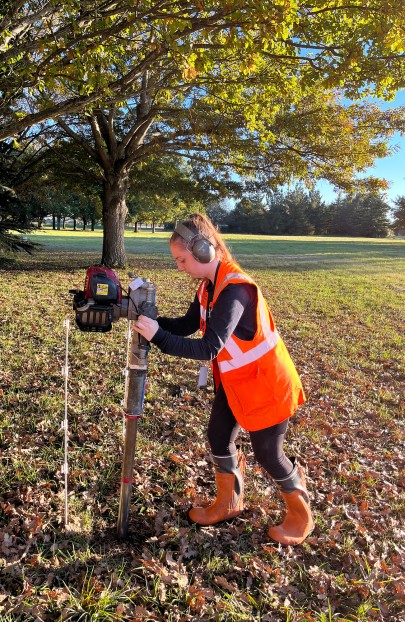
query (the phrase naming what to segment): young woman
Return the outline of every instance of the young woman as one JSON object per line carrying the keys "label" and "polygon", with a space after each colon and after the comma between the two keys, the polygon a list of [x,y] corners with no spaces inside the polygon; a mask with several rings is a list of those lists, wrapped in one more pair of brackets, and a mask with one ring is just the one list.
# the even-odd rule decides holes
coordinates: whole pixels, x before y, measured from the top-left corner
{"label": "young woman", "polygon": [[[201,525],[211,525],[239,515],[243,509],[245,458],[235,445],[241,427],[248,431],[256,460],[276,482],[287,507],[286,515],[281,525],[269,527],[268,535],[274,540],[284,544],[300,544],[314,527],[303,471],[293,458],[289,459],[284,453],[283,446],[289,418],[305,400],[301,382],[286,348],[275,327],[274,322],[259,288],[234,260],[221,237],[209,219],[198,213],[177,226],[170,240],[170,249],[179,271],[184,272],[200,282],[195,298],[185,315],[179,318],[159,317],[157,321],[141,315],[134,324],[136,330],[167,354],[202,361],[210,361],[214,376],[215,394],[207,432],[216,471],[217,497],[209,507],[193,507],[189,513],[189,519]],[[201,329],[201,339],[187,337]]]}

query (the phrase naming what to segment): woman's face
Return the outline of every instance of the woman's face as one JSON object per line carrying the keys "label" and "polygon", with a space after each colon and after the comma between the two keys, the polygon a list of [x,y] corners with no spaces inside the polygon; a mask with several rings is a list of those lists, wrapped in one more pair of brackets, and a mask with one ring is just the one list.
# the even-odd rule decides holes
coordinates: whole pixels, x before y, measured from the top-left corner
{"label": "woman's face", "polygon": [[208,277],[207,270],[207,265],[197,261],[190,251],[189,251],[180,243],[173,242],[170,246],[171,253],[176,263],[177,267],[180,272],[184,272],[190,275],[194,279],[200,279]]}

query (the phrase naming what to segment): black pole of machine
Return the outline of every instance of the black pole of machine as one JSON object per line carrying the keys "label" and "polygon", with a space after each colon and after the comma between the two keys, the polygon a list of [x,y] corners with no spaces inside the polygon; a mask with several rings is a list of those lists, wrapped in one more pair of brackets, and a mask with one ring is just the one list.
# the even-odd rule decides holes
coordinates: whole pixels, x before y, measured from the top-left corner
{"label": "black pole of machine", "polygon": [[[149,342],[136,331],[132,329],[127,362],[124,403],[125,427],[124,453],[122,466],[120,498],[117,526],[117,534],[120,539],[126,539],[128,534],[129,515],[132,489],[133,475],[137,436],[138,420],[142,416],[148,363],[148,353],[150,349]],[[141,313],[151,317],[156,317],[155,297],[156,287],[151,282],[146,282],[145,299],[140,306],[142,312],[137,314],[134,309],[128,308],[128,319],[135,319]],[[129,297],[129,305],[131,306],[133,298]]]}

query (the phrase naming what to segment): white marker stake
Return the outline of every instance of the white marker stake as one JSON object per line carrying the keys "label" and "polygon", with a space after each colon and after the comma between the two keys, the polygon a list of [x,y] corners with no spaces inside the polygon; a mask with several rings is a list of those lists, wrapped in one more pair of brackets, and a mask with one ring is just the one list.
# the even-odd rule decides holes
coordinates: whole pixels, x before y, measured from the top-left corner
{"label": "white marker stake", "polygon": [[199,370],[198,387],[202,388],[207,386],[208,372],[208,366],[201,366]]}
{"label": "white marker stake", "polygon": [[65,409],[64,420],[61,427],[64,431],[64,462],[62,466],[62,472],[64,475],[65,499],[64,519],[65,527],[66,528],[68,524],[68,416],[68,378],[69,374],[68,367],[68,345],[69,335],[70,321],[67,317],[63,322],[63,326],[66,332],[65,349],[65,364],[62,368],[62,375],[65,380]]}

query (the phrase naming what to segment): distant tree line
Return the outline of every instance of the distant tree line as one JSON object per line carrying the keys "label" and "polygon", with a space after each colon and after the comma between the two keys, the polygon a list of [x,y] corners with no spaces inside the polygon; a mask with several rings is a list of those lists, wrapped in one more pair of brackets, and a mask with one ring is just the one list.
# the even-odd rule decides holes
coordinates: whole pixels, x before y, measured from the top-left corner
{"label": "distant tree line", "polygon": [[[307,191],[300,185],[291,190],[274,192],[265,197],[260,196],[244,197],[238,201],[230,212],[222,211],[212,211],[212,217],[227,232],[275,235],[322,235],[372,237],[386,237],[390,231],[398,232],[405,229],[405,197],[398,198],[393,209],[379,194],[367,194],[341,195],[332,203],[326,204],[318,191]],[[389,219],[392,212],[393,219]]]}
{"label": "distant tree line", "polygon": [[[164,223],[169,227],[192,212],[205,212],[226,232],[278,235],[320,235],[384,237],[391,231],[400,232],[405,231],[405,197],[398,197],[393,210],[378,193],[341,195],[331,204],[324,203],[319,192],[308,190],[301,184],[290,190],[274,190],[264,185],[250,186],[242,180],[221,182],[202,168],[196,168],[176,157],[165,156],[151,160],[131,172],[126,200],[127,206],[126,224],[136,231],[141,222],[154,225]],[[0,248],[31,249],[33,245],[22,235],[34,227],[42,227],[45,218],[50,218],[54,229],[64,228],[67,218],[71,228],[91,229],[102,222],[102,203],[100,197],[100,183],[91,160],[87,158],[68,141],[52,144],[41,142],[41,135],[32,133],[20,145],[7,140],[0,143]],[[230,197],[234,203],[231,209],[224,209],[224,200]]]}
{"label": "distant tree line", "polygon": [[[333,203],[325,203],[318,191],[305,191],[300,185],[291,190],[275,192],[264,198],[257,196],[244,196],[236,202],[233,209],[225,209],[221,201],[204,200],[188,187],[189,197],[185,196],[189,178],[177,176],[178,195],[167,181],[170,190],[160,192],[156,186],[151,191],[141,190],[134,180],[133,191],[129,193],[127,226],[132,226],[135,233],[141,224],[149,224],[154,231],[156,225],[163,224],[169,229],[179,220],[196,211],[206,212],[224,232],[245,234],[319,236],[325,235],[381,238],[393,233],[405,232],[405,197],[398,197],[394,209],[377,194],[340,195]],[[74,190],[62,186],[55,189],[48,188],[41,198],[31,196],[25,203],[19,200],[19,220],[27,222],[35,220],[38,227],[42,227],[45,217],[50,218],[53,229],[65,228],[67,219],[72,229],[94,230],[97,224],[101,224],[101,205],[98,195],[89,188],[87,194],[79,189]],[[16,198],[10,204],[16,214]],[[163,171],[160,182],[164,183]]]}

